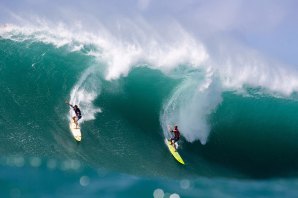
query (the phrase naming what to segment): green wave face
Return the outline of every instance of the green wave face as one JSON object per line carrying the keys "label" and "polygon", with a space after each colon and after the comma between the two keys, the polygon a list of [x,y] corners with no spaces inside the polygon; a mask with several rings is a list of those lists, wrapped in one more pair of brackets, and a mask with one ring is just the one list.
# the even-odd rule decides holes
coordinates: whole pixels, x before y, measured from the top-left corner
{"label": "green wave face", "polygon": [[[249,96],[230,91],[220,94],[221,99],[212,110],[203,115],[209,129],[206,142],[202,145],[199,135],[181,131],[180,153],[186,163],[186,169],[176,164],[163,142],[166,125],[178,121],[185,111],[180,110],[187,107],[193,124],[192,128],[197,133],[201,133],[200,125],[202,117],[193,117],[192,109],[199,113],[205,109],[195,104],[204,100],[206,96],[193,94],[204,78],[204,72],[199,72],[185,77],[185,73],[178,70],[169,75],[155,69],[151,69],[144,65],[133,69],[127,76],[123,76],[116,80],[106,80],[104,76],[106,69],[105,64],[93,57],[86,54],[84,50],[72,52],[66,47],[59,47],[34,41],[18,42],[1,38],[0,43],[0,124],[1,130],[0,151],[3,156],[19,155],[27,157],[37,156],[42,158],[69,159],[76,159],[90,166],[139,175],[178,177],[191,177],[208,176],[256,178],[283,176],[293,176],[297,170],[297,116],[298,105],[294,99],[273,97],[263,94],[249,94]],[[81,124],[83,136],[82,142],[78,146],[74,141],[68,128],[69,108],[65,105],[64,100],[71,100],[80,104],[84,120]],[[186,136],[199,138],[189,141]],[[208,92],[208,94],[212,96],[213,92]],[[187,122],[188,117],[184,116]]]}

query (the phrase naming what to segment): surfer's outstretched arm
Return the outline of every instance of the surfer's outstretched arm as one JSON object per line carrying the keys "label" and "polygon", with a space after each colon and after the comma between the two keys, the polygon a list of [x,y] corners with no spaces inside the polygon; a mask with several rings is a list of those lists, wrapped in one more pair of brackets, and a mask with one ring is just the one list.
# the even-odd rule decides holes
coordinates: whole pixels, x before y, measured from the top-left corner
{"label": "surfer's outstretched arm", "polygon": [[67,101],[64,102],[73,108],[73,105],[72,105]]}

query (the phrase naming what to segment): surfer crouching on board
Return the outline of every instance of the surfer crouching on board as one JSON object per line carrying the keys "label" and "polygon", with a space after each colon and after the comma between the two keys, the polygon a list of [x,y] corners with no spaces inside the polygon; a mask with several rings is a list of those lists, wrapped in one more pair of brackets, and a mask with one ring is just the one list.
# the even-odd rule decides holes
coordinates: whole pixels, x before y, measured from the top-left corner
{"label": "surfer crouching on board", "polygon": [[66,105],[67,104],[72,107],[76,115],[77,116],[73,116],[72,118],[75,124],[76,124],[76,128],[78,128],[78,120],[82,118],[81,112],[77,105],[74,105],[74,106],[70,104],[70,103],[66,101]]}
{"label": "surfer crouching on board", "polygon": [[171,145],[173,145],[176,151],[176,149],[177,149],[175,144],[180,138],[180,133],[177,126],[175,125],[173,130],[169,131],[173,133],[174,133],[174,137],[170,139],[171,143]]}

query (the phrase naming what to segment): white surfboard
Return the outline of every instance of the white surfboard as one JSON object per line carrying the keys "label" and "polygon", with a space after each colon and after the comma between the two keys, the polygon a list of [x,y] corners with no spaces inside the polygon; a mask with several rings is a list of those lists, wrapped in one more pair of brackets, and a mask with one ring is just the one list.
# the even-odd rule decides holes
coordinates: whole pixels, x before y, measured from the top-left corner
{"label": "white surfboard", "polygon": [[69,124],[70,129],[72,134],[76,141],[80,142],[81,140],[81,132],[79,124],[77,128],[76,125],[72,119],[71,120]]}

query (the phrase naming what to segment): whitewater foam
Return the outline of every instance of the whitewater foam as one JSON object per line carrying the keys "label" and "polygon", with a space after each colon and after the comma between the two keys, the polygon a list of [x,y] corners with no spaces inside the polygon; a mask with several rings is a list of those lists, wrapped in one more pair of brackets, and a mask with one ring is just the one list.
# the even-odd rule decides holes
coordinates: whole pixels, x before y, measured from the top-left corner
{"label": "whitewater foam", "polygon": [[[245,48],[237,45],[230,44],[225,46],[220,45],[220,53],[217,57],[210,60],[210,64],[217,72],[223,86],[227,90],[241,90],[246,88],[244,87],[253,87],[257,88],[262,87],[268,93],[272,92],[272,95],[278,95],[288,97],[294,92],[298,92],[298,72],[294,66],[284,64],[272,59],[267,59],[258,52],[254,50]],[[229,49],[226,47],[229,46]]]}
{"label": "whitewater foam", "polygon": [[[100,93],[101,87],[100,88],[100,83],[98,75],[98,70],[94,67],[89,67],[81,76],[77,83],[75,85],[70,94],[70,104],[75,105],[75,104],[79,106],[80,109],[81,107],[82,113],[82,119],[80,119],[81,124],[82,122],[95,119],[95,115],[100,112],[101,112],[101,109],[97,107],[94,107],[93,102],[97,97]],[[72,109],[70,109],[70,116],[74,113]]]}
{"label": "whitewater foam", "polygon": [[202,144],[206,144],[210,131],[210,127],[208,121],[208,115],[214,111],[218,104],[222,101],[221,94],[222,92],[220,84],[216,80],[212,79],[214,74],[208,69],[204,75],[200,74],[201,78],[198,78],[199,75],[195,75],[187,78],[178,86],[165,104],[162,112],[161,113],[161,122],[163,126],[165,135],[167,138],[169,135],[166,128],[167,124],[174,125],[178,125],[181,133],[187,141],[192,142],[199,139]]}
{"label": "whitewater foam", "polygon": [[[155,69],[159,69],[165,72],[169,71],[180,65],[185,64],[196,68],[204,63],[208,58],[208,54],[202,43],[196,39],[194,39],[192,35],[188,33],[178,24],[173,24],[174,34],[171,32],[165,35],[161,35],[155,30],[143,21],[136,25],[129,21],[124,21],[124,25],[129,27],[131,33],[127,37],[126,33],[113,33],[102,26],[99,34],[94,34],[78,29],[67,28],[65,24],[60,23],[53,29],[53,25],[42,20],[39,20],[38,24],[24,27],[8,24],[0,27],[0,35],[4,38],[18,41],[31,40],[41,41],[45,43],[53,44],[57,47],[68,46],[71,51],[80,51],[87,45],[92,45],[96,46],[96,50],[87,51],[87,55],[91,55],[97,57],[101,62],[104,61],[107,65],[105,77],[108,80],[116,79],[122,76],[126,76],[133,67],[137,67],[146,64]],[[139,39],[131,39],[135,37]]]}

